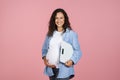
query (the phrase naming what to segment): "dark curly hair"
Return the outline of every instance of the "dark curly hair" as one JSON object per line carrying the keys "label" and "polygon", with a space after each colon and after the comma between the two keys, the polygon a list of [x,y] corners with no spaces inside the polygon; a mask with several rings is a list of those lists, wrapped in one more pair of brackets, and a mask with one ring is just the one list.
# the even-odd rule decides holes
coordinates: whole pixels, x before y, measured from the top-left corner
{"label": "dark curly hair", "polygon": [[53,32],[58,29],[57,28],[57,27],[55,23],[55,18],[58,12],[62,12],[65,18],[65,21],[63,27],[65,33],[67,27],[68,28],[71,30],[72,30],[71,26],[70,25],[69,18],[66,12],[64,12],[66,11],[60,8],[59,8],[55,10],[54,10],[50,18],[49,24],[48,28],[49,27],[47,35],[48,36],[50,37],[53,36]]}

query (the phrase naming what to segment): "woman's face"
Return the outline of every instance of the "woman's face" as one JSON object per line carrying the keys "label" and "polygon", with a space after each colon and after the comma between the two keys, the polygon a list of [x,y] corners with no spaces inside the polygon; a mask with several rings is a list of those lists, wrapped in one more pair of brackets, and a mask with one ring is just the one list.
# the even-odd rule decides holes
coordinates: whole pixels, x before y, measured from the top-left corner
{"label": "woman's face", "polygon": [[57,26],[57,28],[62,28],[64,24],[65,19],[63,13],[62,12],[58,12],[56,15],[55,19],[55,23]]}

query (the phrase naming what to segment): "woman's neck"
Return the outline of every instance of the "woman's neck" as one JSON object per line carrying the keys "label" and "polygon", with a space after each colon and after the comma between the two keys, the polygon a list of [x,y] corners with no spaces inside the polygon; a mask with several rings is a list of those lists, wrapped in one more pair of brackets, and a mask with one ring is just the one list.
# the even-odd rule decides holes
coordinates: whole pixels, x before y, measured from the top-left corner
{"label": "woman's neck", "polygon": [[59,32],[62,32],[63,30],[63,28],[57,28],[58,33]]}

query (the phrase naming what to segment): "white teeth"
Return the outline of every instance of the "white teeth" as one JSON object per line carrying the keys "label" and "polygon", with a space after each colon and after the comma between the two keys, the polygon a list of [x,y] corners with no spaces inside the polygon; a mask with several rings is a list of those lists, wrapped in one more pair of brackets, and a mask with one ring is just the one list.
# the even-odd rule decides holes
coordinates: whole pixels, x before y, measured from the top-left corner
{"label": "white teeth", "polygon": [[61,23],[58,23],[59,26]]}

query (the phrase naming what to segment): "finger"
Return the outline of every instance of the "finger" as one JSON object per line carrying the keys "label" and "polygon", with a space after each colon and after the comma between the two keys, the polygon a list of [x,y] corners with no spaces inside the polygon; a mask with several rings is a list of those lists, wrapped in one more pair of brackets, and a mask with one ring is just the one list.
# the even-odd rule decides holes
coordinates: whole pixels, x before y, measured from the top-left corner
{"label": "finger", "polygon": [[71,63],[70,62],[66,62],[65,65],[69,67],[71,66]]}
{"label": "finger", "polygon": [[52,65],[52,68],[56,68],[56,66],[54,65]]}
{"label": "finger", "polygon": [[55,65],[49,65],[49,67],[53,68],[57,68],[56,67]]}
{"label": "finger", "polygon": [[49,65],[48,60],[46,60],[45,63],[47,65]]}
{"label": "finger", "polygon": [[52,67],[53,68],[57,66],[53,65],[48,62],[47,61],[47,66]]}
{"label": "finger", "polygon": [[68,66],[68,63],[66,61],[65,65]]}

